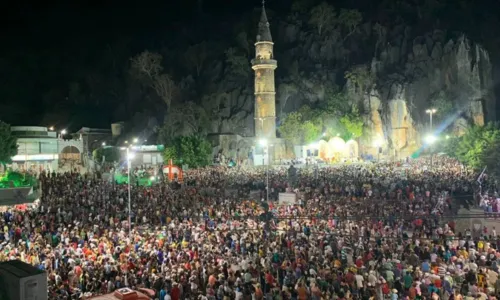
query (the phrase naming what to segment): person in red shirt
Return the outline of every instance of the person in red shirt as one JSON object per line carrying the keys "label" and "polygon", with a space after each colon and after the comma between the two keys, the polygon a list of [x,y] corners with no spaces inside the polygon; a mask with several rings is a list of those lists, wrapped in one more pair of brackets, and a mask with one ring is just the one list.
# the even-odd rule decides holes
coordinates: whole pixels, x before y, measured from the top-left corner
{"label": "person in red shirt", "polygon": [[177,283],[174,283],[170,294],[172,300],[180,300],[180,290]]}
{"label": "person in red shirt", "polygon": [[266,284],[270,286],[272,286],[274,283],[274,278],[272,274],[271,275],[270,271],[267,271],[265,275]]}
{"label": "person in red shirt", "polygon": [[358,269],[362,267],[363,265],[363,260],[361,256],[359,256],[356,261],[356,266]]}

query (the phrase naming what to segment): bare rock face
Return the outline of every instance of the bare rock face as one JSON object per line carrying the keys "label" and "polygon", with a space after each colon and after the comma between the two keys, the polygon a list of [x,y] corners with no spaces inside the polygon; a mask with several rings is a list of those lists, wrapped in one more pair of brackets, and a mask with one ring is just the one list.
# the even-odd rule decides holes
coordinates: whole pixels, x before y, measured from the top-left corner
{"label": "bare rock face", "polygon": [[431,132],[429,125],[429,115],[424,111],[432,107],[439,111],[434,115],[432,132],[437,135],[446,128],[452,128],[461,133],[469,124],[484,125],[486,121],[494,119],[495,103],[493,96],[491,67],[489,55],[480,45],[471,42],[463,36],[444,42],[444,32],[436,31],[423,37],[418,37],[410,41],[404,32],[396,44],[387,44],[372,61],[370,71],[376,80],[371,87],[361,91],[352,88],[346,89],[353,100],[361,102],[367,115],[366,124],[373,140],[383,138],[385,147],[402,155],[408,155],[421,145],[421,137]]}

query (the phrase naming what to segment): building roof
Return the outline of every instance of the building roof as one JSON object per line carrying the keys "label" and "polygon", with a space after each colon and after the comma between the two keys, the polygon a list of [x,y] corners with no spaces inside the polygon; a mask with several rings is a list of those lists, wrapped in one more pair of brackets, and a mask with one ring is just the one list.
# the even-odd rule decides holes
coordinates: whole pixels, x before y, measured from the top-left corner
{"label": "building roof", "polygon": [[76,133],[81,134],[110,134],[111,132],[111,130],[110,129],[94,128],[82,127],[81,129],[76,132]]}
{"label": "building roof", "polygon": [[264,0],[263,2],[262,11],[261,16],[258,27],[257,42],[272,42],[272,38],[270,30],[270,24],[269,24],[264,4]]}
{"label": "building roof", "polygon": [[0,263],[0,273],[9,273],[14,276],[18,278],[23,278],[43,273],[45,272],[19,260],[12,260],[6,262]]}

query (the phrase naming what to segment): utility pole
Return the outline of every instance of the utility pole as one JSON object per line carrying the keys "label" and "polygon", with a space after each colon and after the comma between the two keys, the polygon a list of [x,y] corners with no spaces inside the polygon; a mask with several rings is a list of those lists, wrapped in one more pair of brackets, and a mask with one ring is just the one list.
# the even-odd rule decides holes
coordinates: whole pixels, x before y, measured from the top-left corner
{"label": "utility pole", "polygon": [[430,167],[432,170],[433,166],[433,149],[432,145],[434,141],[433,136],[433,113],[434,115],[437,111],[436,109],[432,108],[426,110],[426,113],[429,114],[430,120],[430,133],[432,141],[431,140],[430,147],[431,152],[430,161]]}

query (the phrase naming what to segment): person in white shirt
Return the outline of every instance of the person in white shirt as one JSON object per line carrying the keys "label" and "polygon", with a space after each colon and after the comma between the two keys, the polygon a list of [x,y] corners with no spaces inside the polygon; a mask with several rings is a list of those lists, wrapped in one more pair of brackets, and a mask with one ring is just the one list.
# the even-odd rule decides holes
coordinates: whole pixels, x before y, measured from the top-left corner
{"label": "person in white shirt", "polygon": [[364,281],[364,277],[362,275],[358,274],[356,274],[355,277],[356,282],[358,289],[360,289],[364,287],[363,283]]}

